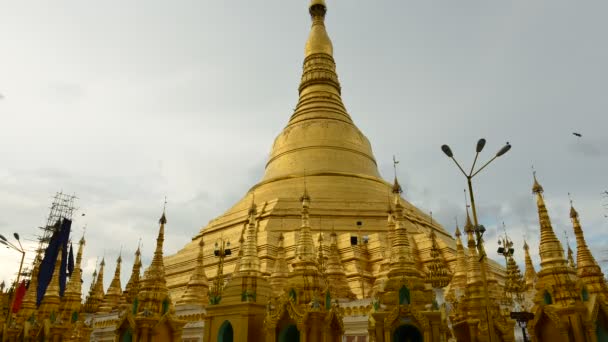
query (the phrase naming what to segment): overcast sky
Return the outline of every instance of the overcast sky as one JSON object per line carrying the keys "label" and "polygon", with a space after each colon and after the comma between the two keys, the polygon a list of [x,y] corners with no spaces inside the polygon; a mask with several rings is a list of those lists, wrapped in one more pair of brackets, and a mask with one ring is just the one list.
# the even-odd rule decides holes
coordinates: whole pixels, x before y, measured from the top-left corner
{"label": "overcast sky", "polygon": [[[51,2],[0,1],[0,125],[0,232],[8,236],[14,231],[31,240],[45,221],[53,193],[60,190],[77,194],[79,211],[73,227],[76,241],[87,224],[84,275],[86,290],[97,258],[107,256],[106,283],[108,287],[119,250],[123,248],[122,282],[126,284],[139,237],[143,244],[144,265],[149,265],[165,194],[168,198],[165,254],[175,253],[209,220],[221,214],[260,179],[273,139],[284,127],[296,103],[304,46],[310,25],[306,0],[224,1],[106,1],[90,2],[59,0]],[[518,262],[522,261],[521,243],[525,234],[538,264],[538,226],[532,186],[531,165],[537,170],[557,235],[563,242],[566,229],[575,245],[568,214],[568,192],[572,193],[589,243],[597,259],[608,258],[601,250],[607,241],[608,215],[601,192],[608,189],[607,114],[608,47],[606,43],[608,2],[602,1],[573,2],[556,0],[529,2],[328,0],[327,27],[333,42],[344,102],[357,125],[370,140],[383,177],[392,180],[392,154],[400,160],[398,173],[407,199],[432,215],[453,233],[455,216],[464,221],[463,191],[466,180],[440,151],[440,144],[449,143],[459,161],[469,166],[477,139],[484,136],[488,142],[482,158],[486,160],[508,140],[514,148],[474,179],[481,221],[488,227],[487,250],[496,258],[496,225],[503,220],[515,242]],[[17,271],[19,255],[2,247],[0,279],[10,280]]]}

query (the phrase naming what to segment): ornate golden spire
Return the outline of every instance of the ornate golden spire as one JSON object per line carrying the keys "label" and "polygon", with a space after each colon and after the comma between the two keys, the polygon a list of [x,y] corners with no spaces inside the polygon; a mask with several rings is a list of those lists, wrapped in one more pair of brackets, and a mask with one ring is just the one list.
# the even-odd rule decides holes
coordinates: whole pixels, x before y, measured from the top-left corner
{"label": "ornate golden spire", "polygon": [[269,281],[274,295],[278,296],[283,293],[287,283],[287,279],[289,274],[289,270],[288,265],[286,260],[286,256],[284,244],[284,237],[282,233],[280,233],[278,238],[277,249],[277,255],[272,273]]}
{"label": "ornate golden spire", "polygon": [[239,265],[239,272],[249,272],[260,273],[260,262],[257,249],[257,231],[256,208],[253,198],[251,204],[249,211],[248,222],[245,232],[245,240],[242,246],[243,253]]}
{"label": "ornate golden spire", "polygon": [[573,251],[570,246],[568,242],[567,244],[567,256],[568,266],[574,269],[576,269],[576,266],[573,255]]}
{"label": "ornate golden spire", "polygon": [[447,266],[443,257],[439,246],[437,240],[436,236],[435,231],[432,227],[433,226],[432,217],[432,211],[431,213],[431,223],[430,221],[431,231],[430,235],[431,241],[431,248],[430,252],[431,262],[428,266],[427,281],[434,288],[442,288],[448,285],[452,278],[452,275]]}
{"label": "ornate golden spire", "polygon": [[[90,289],[89,296],[85,304],[85,308],[86,312],[93,313],[98,311],[99,307],[103,300],[105,294],[103,286],[104,286],[104,277],[105,257],[103,257],[100,266],[99,271],[96,270],[93,275],[94,280],[92,284]],[[97,278],[94,276],[97,275]]]}
{"label": "ornate golden spire", "polygon": [[510,254],[507,259],[506,275],[504,288],[505,292],[513,296],[518,296],[525,291],[526,287],[526,283],[517,264]]}
{"label": "ornate golden spire", "polygon": [[298,267],[298,265],[307,265],[312,263],[316,264],[314,248],[314,245],[311,232],[309,212],[310,200],[306,189],[305,187],[303,196],[301,198],[302,207],[301,222],[298,239],[296,245],[295,259],[293,263],[294,268]]}
{"label": "ornate golden spire", "polygon": [[199,251],[195,267],[189,281],[185,292],[178,303],[185,304],[193,304],[203,306],[207,305],[209,300],[208,294],[209,290],[208,280],[205,273],[204,260],[204,245],[202,237],[199,242]]}
{"label": "ornate golden spire", "polygon": [[312,0],[309,10],[313,23],[305,48],[305,57],[309,57],[315,54],[323,54],[333,56],[333,45],[326,31],[324,21],[327,10],[327,8],[324,0]]}
{"label": "ornate golden spire", "polygon": [[296,244],[296,249],[294,258],[292,262],[293,271],[289,274],[289,278],[287,286],[289,290],[287,291],[295,290],[298,295],[296,299],[297,304],[309,304],[313,299],[316,296],[324,290],[325,284],[322,273],[319,270],[317,261],[315,255],[314,245],[311,233],[309,214],[310,199],[305,188],[302,198],[301,199],[302,205],[302,222]]}
{"label": "ornate golden spire", "polygon": [[321,231],[319,234],[318,241],[317,260],[319,268],[319,271],[323,274],[325,274],[325,271],[327,258],[324,254],[324,247],[323,243],[324,239],[323,234]]}
{"label": "ornate golden spire", "polygon": [[167,221],[164,209],[162,215],[159,221],[159,231],[155,251],[151,264],[145,271],[140,291],[137,296],[139,303],[138,314],[147,312],[154,315],[162,315],[172,309],[172,303],[169,297],[168,289],[166,285],[163,256],[163,249],[165,226]]}
{"label": "ornate golden spire", "polygon": [[62,246],[60,246],[58,252],[51,280],[48,286],[44,295],[40,306],[38,312],[41,319],[45,319],[51,317],[58,317],[60,301],[60,291],[59,276],[62,260]]}
{"label": "ornate golden spire", "polygon": [[529,253],[529,247],[526,241],[524,241],[524,245],[523,246],[525,254],[525,272],[524,276],[527,289],[533,289],[535,285],[537,275]]}
{"label": "ornate golden spire", "polygon": [[73,319],[76,313],[76,317],[81,310],[82,292],[82,271],[81,266],[83,250],[85,245],[84,235],[80,240],[75,265],[65,292],[62,303],[62,309],[65,317],[70,317]]}
{"label": "ornate golden spire", "polygon": [[456,240],[456,262],[451,283],[451,287],[455,289],[460,289],[464,290],[466,286],[467,280],[467,261],[464,249],[461,238],[461,233],[458,225],[455,232]]}
{"label": "ornate golden spire", "polygon": [[554,233],[542,194],[544,190],[536,178],[536,173],[534,173],[534,178],[533,193],[535,193],[537,198],[537,205],[540,227],[540,239],[539,252],[541,260],[541,268],[566,266],[566,262],[562,246]]}
{"label": "ornate golden spire", "polygon": [[123,295],[127,303],[132,303],[139,290],[142,263],[141,260],[141,254],[140,247],[139,245],[135,253],[135,257],[132,269],[131,275],[125,288]]}
{"label": "ornate golden spire", "polygon": [[604,275],[587,245],[579,219],[579,215],[571,203],[570,215],[577,244],[577,274],[586,286],[589,293],[595,293],[602,292],[608,296],[608,291],[606,287],[606,283],[604,279]]}
{"label": "ornate golden spire", "polygon": [[541,265],[536,286],[537,291],[534,301],[536,306],[543,306],[547,301],[544,296],[550,296],[552,304],[569,305],[580,300],[580,293],[581,289],[577,286],[578,278],[576,275],[576,270],[568,266],[562,246],[554,233],[542,194],[543,190],[537,180],[535,174],[533,190],[537,198],[537,204],[540,228],[540,239],[539,252],[541,260]]}
{"label": "ornate golden spire", "polygon": [[332,298],[345,298],[354,299],[356,298],[349,285],[344,268],[341,261],[337,243],[337,236],[334,230],[330,235],[330,242],[328,255],[325,270],[325,274],[329,288],[330,293]]}
{"label": "ornate golden spire", "polygon": [[19,311],[18,312],[18,316],[19,320],[25,320],[29,319],[36,310],[37,293],[38,283],[38,278],[41,259],[41,250],[38,250],[37,254],[34,261],[30,282]]}
{"label": "ornate golden spire", "polygon": [[101,304],[99,310],[101,312],[109,312],[118,308],[121,303],[122,295],[122,288],[121,284],[120,277],[122,258],[120,254],[117,259],[115,271],[114,276]]}
{"label": "ornate golden spire", "polygon": [[388,275],[389,278],[397,276],[409,276],[420,277],[420,272],[416,269],[410,245],[409,237],[405,225],[405,218],[403,213],[404,209],[398,192],[393,192],[394,196],[395,213],[394,216],[394,228],[390,255],[391,259]]}
{"label": "ornate golden spire", "polygon": [[309,7],[312,23],[310,34],[306,43],[302,75],[299,89],[299,100],[287,126],[276,139],[267,164],[263,182],[302,176],[302,170],[307,170],[310,176],[330,171],[338,174],[363,175],[380,178],[376,163],[368,140],[354,124],[341,99],[341,89],[333,56],[333,48],[325,26],[325,18],[327,7],[324,1],[313,0]]}

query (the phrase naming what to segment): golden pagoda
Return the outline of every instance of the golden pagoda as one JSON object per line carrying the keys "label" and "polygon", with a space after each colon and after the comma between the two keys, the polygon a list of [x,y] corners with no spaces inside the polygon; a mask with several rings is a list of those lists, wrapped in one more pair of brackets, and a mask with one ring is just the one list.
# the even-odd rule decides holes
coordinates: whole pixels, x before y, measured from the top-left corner
{"label": "golden pagoda", "polygon": [[587,310],[582,300],[582,292],[581,283],[574,269],[568,263],[561,244],[555,235],[543,196],[544,190],[534,175],[533,193],[536,197],[540,228],[540,239],[539,252],[542,266],[537,274],[536,290],[532,312],[535,318],[527,324],[533,341],[596,341],[589,328],[592,324],[588,318]]}
{"label": "golden pagoda", "polygon": [[[309,6],[312,22],[309,36],[305,45],[303,69],[299,88],[299,100],[285,128],[275,139],[262,179],[249,190],[238,203],[202,228],[185,247],[165,259],[167,284],[173,297],[179,299],[186,290],[190,275],[196,266],[200,239],[204,240],[206,246],[211,246],[220,238],[237,242],[248,219],[249,199],[254,191],[257,203],[267,203],[258,213],[258,245],[260,272],[267,277],[273,273],[279,256],[277,247],[278,237],[282,234],[286,261],[291,262],[295,257],[298,225],[300,218],[300,198],[305,177],[309,193],[315,194],[314,206],[310,210],[315,239],[318,231],[328,236],[334,226],[336,246],[350,292],[358,298],[369,298],[378,286],[378,277],[383,271],[380,266],[387,256],[383,247],[389,233],[386,224],[386,195],[391,193],[392,184],[381,178],[369,141],[356,125],[344,106],[333,53],[333,46],[325,27],[326,1],[314,0]],[[426,250],[431,230],[435,231],[437,241],[443,246],[442,253],[448,264],[455,260],[455,243],[452,237],[439,225],[401,197],[398,202],[404,207],[405,229],[413,236],[412,245],[415,261],[425,264],[432,259]],[[213,255],[211,248],[205,247],[205,270],[213,283],[219,262]],[[240,247],[237,245],[223,264],[223,275],[228,277],[236,271]],[[350,244],[350,235],[356,231],[359,236],[357,244]],[[492,262],[492,272],[502,273],[501,267]],[[417,253],[416,247],[419,243],[426,249]],[[317,222],[323,222],[322,226],[316,226]]]}

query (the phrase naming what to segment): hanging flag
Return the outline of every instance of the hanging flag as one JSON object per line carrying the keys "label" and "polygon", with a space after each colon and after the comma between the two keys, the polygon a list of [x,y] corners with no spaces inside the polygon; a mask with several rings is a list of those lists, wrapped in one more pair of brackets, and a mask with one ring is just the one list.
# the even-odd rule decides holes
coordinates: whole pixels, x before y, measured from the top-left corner
{"label": "hanging flag", "polygon": [[45,254],[40,266],[39,275],[39,282],[37,292],[37,307],[41,303],[47,288],[52,278],[60,247],[62,251],[62,262],[58,271],[59,273],[60,296],[63,296],[66,284],[67,266],[67,258],[68,252],[67,248],[71,226],[71,220],[63,219],[63,221],[57,221],[53,234],[46,249]]}
{"label": "hanging flag", "polygon": [[59,238],[61,222],[57,221],[53,228],[53,233],[45,250],[44,256],[40,264],[38,279],[37,296],[36,305],[39,306],[45,293],[52,276],[55,262],[56,260],[60,243]]}
{"label": "hanging flag", "polygon": [[25,280],[23,280],[19,285],[15,293],[15,297],[13,305],[12,310],[13,313],[17,313],[19,310],[26,292],[26,287]]}
{"label": "hanging flag", "polygon": [[60,297],[63,297],[65,291],[67,279],[68,269],[68,248],[69,238],[71,230],[71,225],[72,221],[68,219],[64,219],[61,228],[61,234],[60,239],[62,254],[62,262],[60,266],[59,280],[60,290]]}
{"label": "hanging flag", "polygon": [[73,247],[72,243],[70,243],[70,247],[68,261],[67,267],[68,271],[68,275],[70,278],[72,274],[74,269],[74,258]]}

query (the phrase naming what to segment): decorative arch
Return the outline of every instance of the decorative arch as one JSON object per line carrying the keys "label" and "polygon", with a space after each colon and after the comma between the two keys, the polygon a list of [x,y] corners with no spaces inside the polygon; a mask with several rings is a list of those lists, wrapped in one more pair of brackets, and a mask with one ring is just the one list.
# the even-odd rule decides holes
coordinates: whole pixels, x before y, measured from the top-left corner
{"label": "decorative arch", "polygon": [[389,331],[393,332],[398,326],[406,324],[412,325],[421,331],[427,331],[430,327],[428,320],[421,314],[417,311],[408,306],[398,306],[393,309],[386,318],[384,322],[385,328]]}
{"label": "decorative arch", "polygon": [[234,333],[232,325],[228,320],[227,320],[222,323],[222,324],[219,329],[217,337],[217,342],[233,342],[234,340]]}
{"label": "decorative arch", "polygon": [[130,342],[137,339],[135,337],[136,333],[136,324],[134,320],[132,314],[131,316],[128,312],[122,316],[117,325],[115,332],[116,340],[120,342]]}
{"label": "decorative arch", "polygon": [[545,290],[543,294],[543,304],[548,305],[549,305],[553,304],[553,300],[551,294],[550,295],[549,291]]}

